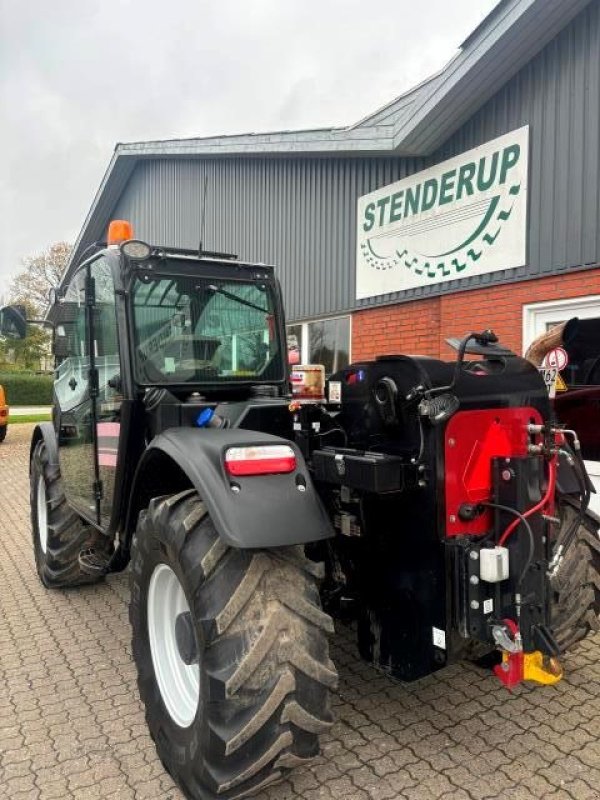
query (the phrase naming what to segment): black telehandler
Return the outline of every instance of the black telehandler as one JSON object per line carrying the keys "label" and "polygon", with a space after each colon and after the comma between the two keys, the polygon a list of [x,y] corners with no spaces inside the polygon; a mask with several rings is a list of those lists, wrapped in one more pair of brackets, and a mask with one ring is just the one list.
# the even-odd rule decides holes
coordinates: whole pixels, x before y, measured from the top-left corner
{"label": "black telehandler", "polygon": [[[553,684],[561,678],[560,654],[597,628],[600,608],[600,544],[597,519],[587,509],[591,488],[575,434],[557,424],[543,378],[532,364],[503,347],[490,330],[450,342],[457,355],[449,362],[402,354],[354,364],[329,377],[322,396],[311,385],[308,400],[292,390],[305,375],[299,365],[289,372],[281,292],[272,267],[244,262],[230,255],[152,246],[135,239],[127,222],[111,222],[107,244],[65,275],[49,310],[56,360],[53,421],[36,426],[31,443],[31,513],[35,561],[41,582],[50,589],[85,584],[130,566],[132,645],[148,726],[164,766],[189,798],[249,798],[319,752],[319,738],[333,723],[329,699],[338,682],[328,643],[335,616],[352,621],[363,658],[396,678],[411,682],[460,659],[487,656],[501,681],[511,688],[524,679]],[[5,308],[0,319],[4,335],[25,336],[25,323],[17,309]]]}

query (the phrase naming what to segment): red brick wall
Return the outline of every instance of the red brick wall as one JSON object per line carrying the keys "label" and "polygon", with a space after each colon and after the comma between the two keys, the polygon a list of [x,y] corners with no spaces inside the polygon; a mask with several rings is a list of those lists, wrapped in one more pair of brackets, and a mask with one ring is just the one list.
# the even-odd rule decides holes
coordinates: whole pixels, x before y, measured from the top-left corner
{"label": "red brick wall", "polygon": [[572,298],[600,293],[600,268],[545,278],[474,290],[418,301],[354,312],[352,324],[352,361],[371,359],[380,354],[406,353],[448,358],[450,351],[444,340],[451,336],[461,336],[470,331],[492,328],[504,344],[517,352],[522,352],[523,306],[530,303]]}

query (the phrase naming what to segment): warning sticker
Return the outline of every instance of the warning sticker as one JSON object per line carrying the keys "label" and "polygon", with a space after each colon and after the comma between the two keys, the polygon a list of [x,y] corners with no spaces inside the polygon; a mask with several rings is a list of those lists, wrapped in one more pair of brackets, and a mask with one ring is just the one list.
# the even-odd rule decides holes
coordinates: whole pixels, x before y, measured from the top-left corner
{"label": "warning sticker", "polygon": [[560,374],[557,377],[555,384],[555,391],[558,392],[563,392],[568,390],[568,388],[564,380]]}
{"label": "warning sticker", "polygon": [[342,386],[341,382],[335,381],[329,381],[328,388],[328,398],[329,402],[337,404],[341,403],[341,396]]}
{"label": "warning sticker", "polygon": [[436,627],[432,627],[432,631],[433,645],[441,649],[446,649],[446,636],[444,631]]}

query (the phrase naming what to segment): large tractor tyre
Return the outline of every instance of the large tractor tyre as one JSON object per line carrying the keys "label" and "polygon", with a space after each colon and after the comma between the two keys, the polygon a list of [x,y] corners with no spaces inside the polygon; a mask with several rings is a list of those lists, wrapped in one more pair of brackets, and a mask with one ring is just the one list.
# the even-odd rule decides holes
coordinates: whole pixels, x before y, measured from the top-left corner
{"label": "large tractor tyre", "polygon": [[329,695],[337,685],[337,674],[328,654],[328,635],[334,631],[331,618],[321,610],[317,585],[321,566],[307,560],[300,546],[269,550],[238,550],[224,545],[196,492],[192,490],[152,500],[148,510],[141,512],[132,547],[130,618],[140,694],[145,706],[147,723],[164,766],[189,798],[248,798],[283,777],[290,768],[306,762],[319,753],[319,736],[332,726]]}
{"label": "large tractor tyre", "polygon": [[2,425],[4,426],[0,426],[0,443],[4,441],[6,437],[7,433],[7,430],[8,426],[6,425]]}
{"label": "large tractor tyre", "polygon": [[98,580],[98,576],[91,576],[81,571],[78,554],[87,549],[102,550],[108,547],[105,537],[88,525],[67,505],[59,467],[50,463],[45,443],[42,439],[35,446],[30,467],[30,502],[34,552],[37,571],[41,581],[47,588],[60,588],[92,583]]}
{"label": "large tractor tyre", "polygon": [[[569,546],[563,555],[563,559],[555,575],[551,580],[553,595],[552,621],[554,633],[562,652],[566,651],[586,637],[589,633],[600,629],[600,541],[597,524],[591,516],[586,514]],[[569,529],[579,514],[579,507],[577,503],[564,499],[560,503],[560,512],[561,524],[556,544],[560,545]]]}

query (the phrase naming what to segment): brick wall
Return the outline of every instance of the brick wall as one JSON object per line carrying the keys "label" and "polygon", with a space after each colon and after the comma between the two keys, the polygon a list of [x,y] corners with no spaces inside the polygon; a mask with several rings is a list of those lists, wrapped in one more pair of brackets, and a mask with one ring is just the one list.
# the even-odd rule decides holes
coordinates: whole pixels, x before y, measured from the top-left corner
{"label": "brick wall", "polygon": [[523,306],[530,303],[581,297],[600,293],[600,268],[545,278],[480,289],[413,302],[355,312],[352,324],[352,360],[356,361],[369,359],[379,354],[408,353],[446,358],[451,354],[444,338],[452,336],[461,336],[472,330],[493,329],[505,345],[520,353],[522,349]]}

